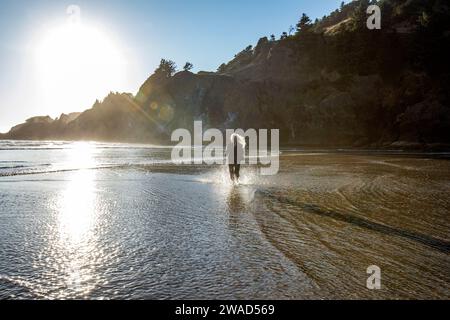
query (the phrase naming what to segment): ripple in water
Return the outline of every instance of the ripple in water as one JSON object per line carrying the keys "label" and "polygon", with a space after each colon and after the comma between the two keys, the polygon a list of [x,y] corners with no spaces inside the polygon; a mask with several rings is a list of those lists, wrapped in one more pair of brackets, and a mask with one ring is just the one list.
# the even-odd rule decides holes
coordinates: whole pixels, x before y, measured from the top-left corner
{"label": "ripple in water", "polygon": [[[52,168],[70,168],[70,171],[49,172],[0,177],[0,255],[0,298],[75,299],[134,299],[196,298],[200,299],[391,298],[449,298],[450,287],[449,256],[449,160],[421,156],[284,152],[281,161],[280,173],[276,176],[259,176],[255,167],[243,166],[240,185],[230,183],[226,166],[173,166],[168,161],[168,150],[149,147],[129,148],[118,145],[78,145],[76,149],[69,144],[54,144],[54,150],[33,147],[32,151],[7,150],[0,154],[1,166],[51,164]],[[382,290],[365,289],[367,265],[379,265],[382,271]]]}

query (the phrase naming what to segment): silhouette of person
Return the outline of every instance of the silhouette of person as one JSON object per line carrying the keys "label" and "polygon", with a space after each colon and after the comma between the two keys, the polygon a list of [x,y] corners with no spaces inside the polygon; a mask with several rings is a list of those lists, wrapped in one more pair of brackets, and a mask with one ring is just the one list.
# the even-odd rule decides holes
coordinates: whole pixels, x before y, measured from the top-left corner
{"label": "silhouette of person", "polygon": [[226,148],[226,153],[227,163],[229,167],[230,179],[234,182],[238,182],[240,175],[240,165],[244,157],[245,145],[245,138],[236,133],[233,133],[230,138],[230,142],[228,144]]}

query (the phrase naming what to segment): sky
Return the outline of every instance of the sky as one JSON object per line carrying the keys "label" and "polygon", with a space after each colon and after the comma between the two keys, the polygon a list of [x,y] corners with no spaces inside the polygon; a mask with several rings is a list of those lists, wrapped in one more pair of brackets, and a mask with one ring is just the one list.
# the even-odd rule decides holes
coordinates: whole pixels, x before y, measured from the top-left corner
{"label": "sky", "polygon": [[[180,70],[187,60],[194,65],[193,72],[204,71],[215,71],[221,63],[227,62],[248,45],[255,45],[259,38],[273,34],[278,37],[284,31],[288,31],[290,25],[294,26],[304,11],[313,19],[327,14],[339,7],[341,0],[168,0],[125,1],[111,0],[66,1],[48,0],[1,0],[0,8],[0,132],[6,132],[14,125],[36,115],[49,115],[54,118],[63,113],[82,111],[91,107],[96,99],[102,100],[109,91],[130,92],[135,94],[140,86],[157,67],[161,58],[174,60]],[[76,15],[77,30],[67,27]],[[80,11],[72,10],[74,4]]]}

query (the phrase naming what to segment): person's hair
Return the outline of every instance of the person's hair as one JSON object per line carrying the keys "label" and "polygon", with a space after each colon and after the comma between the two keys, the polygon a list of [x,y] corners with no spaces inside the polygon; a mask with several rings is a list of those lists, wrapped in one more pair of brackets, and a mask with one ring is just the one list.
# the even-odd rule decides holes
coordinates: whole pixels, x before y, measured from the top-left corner
{"label": "person's hair", "polygon": [[237,142],[242,145],[242,147],[246,148],[245,147],[246,145],[245,138],[237,133],[233,133],[232,135],[231,133],[230,139],[234,144],[234,138],[237,138]]}

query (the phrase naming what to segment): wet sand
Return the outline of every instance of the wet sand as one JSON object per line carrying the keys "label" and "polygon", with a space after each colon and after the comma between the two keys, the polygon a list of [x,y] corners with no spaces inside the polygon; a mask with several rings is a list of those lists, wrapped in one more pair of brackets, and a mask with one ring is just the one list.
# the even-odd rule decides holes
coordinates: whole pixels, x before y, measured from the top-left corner
{"label": "wet sand", "polygon": [[[0,298],[177,299],[322,299],[399,298],[450,299],[450,294],[450,163],[447,155],[347,152],[317,152],[283,151],[279,174],[275,176],[259,176],[255,167],[243,166],[241,185],[235,187],[229,182],[226,168],[217,166],[176,166],[164,161],[171,152],[167,150],[96,148],[85,151],[86,167],[56,166],[51,160],[68,151],[33,150],[33,158],[45,159],[50,165],[44,169],[11,169],[11,151],[0,152],[0,159],[8,168],[0,178]],[[366,289],[367,269],[371,264],[381,267],[381,290]],[[25,163],[30,154],[15,151],[14,156]],[[158,152],[153,161],[141,161]]]}

